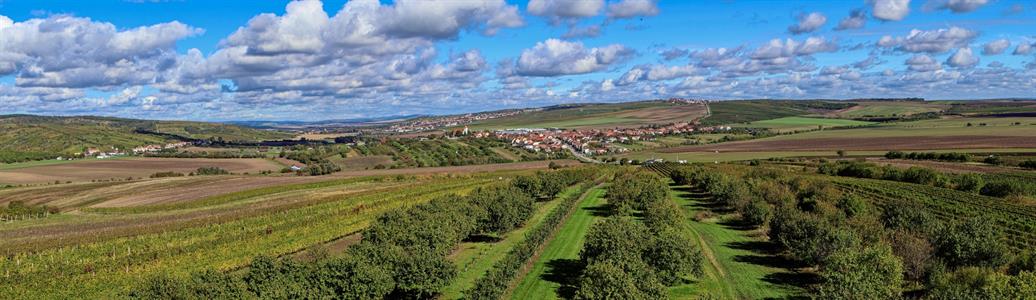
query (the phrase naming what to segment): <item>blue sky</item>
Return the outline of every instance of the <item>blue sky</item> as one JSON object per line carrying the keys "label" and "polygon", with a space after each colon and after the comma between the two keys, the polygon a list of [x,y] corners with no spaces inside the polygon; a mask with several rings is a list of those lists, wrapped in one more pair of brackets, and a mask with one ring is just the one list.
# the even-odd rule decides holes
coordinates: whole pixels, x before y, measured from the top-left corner
{"label": "blue sky", "polygon": [[64,115],[84,114],[167,119],[218,120],[319,120],[415,114],[443,114],[577,102],[607,102],[679,97],[712,99],[918,97],[937,99],[1036,97],[1036,4],[1029,1],[991,0],[724,1],[585,0],[325,1],[0,1],[0,112]]}

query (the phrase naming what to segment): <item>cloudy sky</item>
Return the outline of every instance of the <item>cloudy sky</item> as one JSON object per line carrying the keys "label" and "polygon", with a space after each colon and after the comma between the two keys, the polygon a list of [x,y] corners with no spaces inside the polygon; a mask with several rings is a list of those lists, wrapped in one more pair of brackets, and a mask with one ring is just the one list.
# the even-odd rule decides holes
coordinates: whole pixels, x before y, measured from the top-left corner
{"label": "cloudy sky", "polygon": [[105,115],[144,118],[208,120],[317,120],[419,114],[444,114],[578,102],[609,102],[678,97],[717,99],[911,97],[946,99],[1036,97],[1036,2],[1020,0],[680,1],[674,0],[424,0],[232,1],[0,0],[0,114]]}

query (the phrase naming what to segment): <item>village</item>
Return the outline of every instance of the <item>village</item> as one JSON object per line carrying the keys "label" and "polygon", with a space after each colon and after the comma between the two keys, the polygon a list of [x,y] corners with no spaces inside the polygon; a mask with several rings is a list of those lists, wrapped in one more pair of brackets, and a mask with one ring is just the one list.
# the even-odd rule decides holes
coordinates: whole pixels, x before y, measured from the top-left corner
{"label": "village", "polygon": [[73,160],[79,158],[90,158],[105,159],[115,157],[125,156],[131,154],[138,155],[148,153],[158,152],[164,150],[181,148],[191,146],[194,144],[190,142],[176,142],[162,145],[154,144],[135,147],[129,152],[127,153],[116,147],[105,150],[94,147],[89,147],[84,150],[84,152],[76,153],[70,157],[58,157],[57,160]]}
{"label": "village", "polygon": [[493,137],[510,141],[513,146],[536,152],[544,151],[550,153],[570,150],[587,156],[630,152],[629,148],[622,145],[628,145],[641,141],[650,141],[663,136],[697,133],[709,133],[731,131],[731,126],[716,126],[698,127],[694,124],[688,123],[675,123],[666,125],[635,128],[594,129],[522,128],[502,130],[470,132],[466,126],[461,134],[470,135],[478,138],[487,137]]}

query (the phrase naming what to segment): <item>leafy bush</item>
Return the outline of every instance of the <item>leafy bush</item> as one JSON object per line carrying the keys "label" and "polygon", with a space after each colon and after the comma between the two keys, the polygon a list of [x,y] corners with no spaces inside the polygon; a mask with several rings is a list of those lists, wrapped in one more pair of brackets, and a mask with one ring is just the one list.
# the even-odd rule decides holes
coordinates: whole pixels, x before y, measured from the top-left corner
{"label": "leafy bush", "polygon": [[219,167],[202,167],[197,169],[194,173],[196,174],[194,175],[225,175],[230,173],[226,170]]}
{"label": "leafy bush", "polygon": [[901,260],[894,255],[886,244],[862,249],[852,248],[833,254],[825,265],[821,268],[822,282],[819,287],[819,297],[825,299],[892,299],[899,298],[903,282],[903,269]]}
{"label": "leafy bush", "polygon": [[167,172],[160,172],[150,175],[150,178],[157,178],[176,177],[181,177],[185,174],[177,172],[169,171]]}

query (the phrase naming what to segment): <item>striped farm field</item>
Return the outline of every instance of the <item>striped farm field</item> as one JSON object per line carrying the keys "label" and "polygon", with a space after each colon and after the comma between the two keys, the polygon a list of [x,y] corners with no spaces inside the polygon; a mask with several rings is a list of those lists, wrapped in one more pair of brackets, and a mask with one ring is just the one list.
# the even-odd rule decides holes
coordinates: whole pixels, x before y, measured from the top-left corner
{"label": "striped farm field", "polygon": [[[487,174],[481,177],[431,178],[409,183],[388,182],[378,183],[392,188],[353,193],[329,193],[333,188],[316,189],[306,194],[299,190],[289,191],[282,196],[256,195],[227,205],[183,210],[200,214],[193,219],[174,212],[156,212],[104,215],[65,216],[61,218],[24,221],[34,224],[0,224],[4,255],[0,260],[0,276],[4,283],[0,288],[0,294],[19,299],[68,298],[122,298],[143,278],[156,274],[180,276],[207,269],[231,270],[245,265],[256,255],[285,255],[356,233],[382,212],[422,203],[441,195],[463,193],[478,186],[495,181],[501,175]],[[114,223],[128,223],[150,219],[162,219],[171,215],[178,221],[141,227],[109,227]],[[45,240],[52,233],[62,238]],[[88,230],[92,226],[97,226],[100,230]],[[212,214],[216,217],[201,217]]]}

